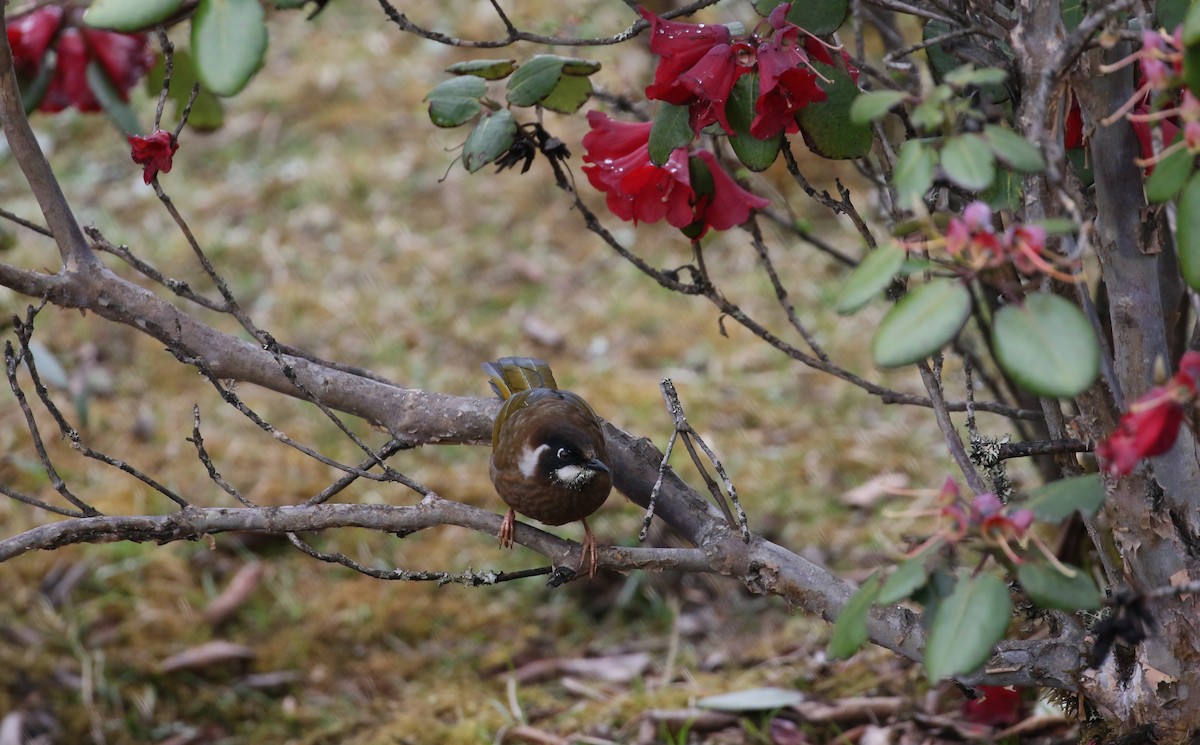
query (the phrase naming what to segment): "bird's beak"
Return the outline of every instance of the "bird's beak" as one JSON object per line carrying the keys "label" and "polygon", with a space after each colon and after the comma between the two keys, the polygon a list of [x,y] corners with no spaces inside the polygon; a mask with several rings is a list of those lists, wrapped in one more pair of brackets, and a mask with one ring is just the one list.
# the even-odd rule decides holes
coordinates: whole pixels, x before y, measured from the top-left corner
{"label": "bird's beak", "polygon": [[599,459],[594,458],[582,464],[584,467],[590,470],[598,471],[607,473],[611,471],[608,466]]}

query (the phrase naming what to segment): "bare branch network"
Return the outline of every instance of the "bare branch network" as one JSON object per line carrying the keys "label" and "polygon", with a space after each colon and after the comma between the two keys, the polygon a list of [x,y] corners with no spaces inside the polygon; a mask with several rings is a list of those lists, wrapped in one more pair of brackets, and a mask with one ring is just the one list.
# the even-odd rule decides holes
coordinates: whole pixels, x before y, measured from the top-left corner
{"label": "bare branch network", "polygon": [[[0,210],[0,218],[54,238],[62,268],[49,274],[0,263],[0,284],[45,305],[82,310],[156,339],[183,365],[199,372],[228,405],[283,444],[338,470],[342,475],[302,505],[259,507],[221,476],[205,448],[198,409],[189,439],[211,480],[242,507],[201,507],[121,460],[90,448],[59,410],[42,383],[30,347],[38,308],[12,322],[18,343],[5,347],[6,376],[25,418],[42,465],[59,498],[54,502],[0,485],[8,498],[64,518],[0,540],[0,561],[73,544],[123,540],[168,543],[239,529],[287,535],[305,554],[382,579],[485,585],[550,573],[553,582],[571,579],[547,566],[511,573],[368,567],[342,554],[320,552],[305,540],[305,533],[355,527],[404,535],[448,524],[495,535],[501,516],[444,498],[387,464],[391,455],[423,445],[488,443],[498,402],[410,388],[278,342],[248,316],[174,202],[154,180],[154,190],[218,294],[215,298],[161,272],[128,247],[112,243],[97,230],[81,228],[25,118],[8,41],[0,43],[0,118],[12,155],[42,210],[44,226]],[[972,388],[961,401],[948,397],[940,363],[920,366],[925,397],[889,389],[833,361],[796,311],[755,218],[744,228],[795,341],[790,341],[725,296],[697,241],[691,263],[676,269],[658,268],[617,239],[579,195],[572,175],[561,161],[548,157],[557,184],[586,227],[617,254],[667,290],[704,298],[716,311],[794,361],[850,383],[878,401],[932,408],[957,465],[974,492],[988,489],[949,412],[990,413],[1010,419],[1026,441],[1000,446],[997,459],[1046,455],[1070,457],[1091,447],[1068,430],[1059,403],[1015,394],[987,374],[969,349],[952,350],[977,374],[991,398],[975,401]],[[652,511],[695,547],[685,549],[602,547],[597,565],[611,569],[718,573],[738,580],[753,592],[777,595],[826,620],[834,620],[856,588],[795,553],[748,531],[739,503],[721,509],[667,468],[665,455],[649,441],[606,424],[615,486],[635,503]],[[980,12],[963,25],[946,2],[923,8],[892,0],[868,0],[864,19],[896,11],[953,24],[937,41],[945,43],[970,36],[1010,42],[1037,71],[1032,103],[1021,110],[1028,130],[1050,155],[1056,146],[1045,126],[1052,92],[1115,10],[1132,3],[1115,3],[1088,14],[1064,44],[1042,47],[1039,29],[1017,29],[1000,13]],[[161,495],[174,511],[158,516],[104,516],[62,481],[43,446],[33,406],[40,404],[79,453],[131,474]],[[1060,618],[1063,632],[1053,639],[1003,642],[983,673],[962,681],[1077,689],[1083,664],[1084,634],[1077,623]],[[340,463],[283,434],[243,402],[227,381],[249,383],[314,405],[363,453],[358,463]],[[641,20],[608,37],[585,39],[539,35],[517,28],[496,2],[492,4],[506,31],[499,39],[469,41],[419,26],[385,0],[379,4],[397,29],[448,45],[481,48],[504,47],[518,42],[570,46],[617,44],[646,30]],[[867,621],[870,640],[914,660],[921,660],[926,636],[917,616],[905,607],[875,608]],[[812,186],[786,144],[782,155],[795,186],[830,211],[847,219],[869,247],[877,243],[867,221],[839,181],[836,196]],[[414,506],[331,504],[331,498],[361,479],[399,484],[420,497]],[[560,565],[578,565],[580,546],[520,523],[514,539]],[[781,214],[764,215],[791,238],[842,261],[852,261]],[[860,160],[857,167],[873,184],[889,184],[894,152]],[[201,309],[231,316],[254,341],[244,340],[198,320]],[[382,446],[360,439],[341,418],[360,417],[388,433]],[[117,274],[100,260],[101,252],[121,261],[147,284],[167,290],[171,301]],[[691,431],[676,397],[669,405],[678,436],[697,459]],[[922,45],[897,46],[885,62],[899,71]],[[857,58],[853,62],[881,84],[896,84]],[[1045,203],[1068,204],[1066,186]],[[677,11],[682,15],[714,3],[702,0]],[[863,22],[857,19],[855,49],[862,49]],[[1050,186],[1061,187],[1061,174],[1049,174]],[[719,497],[720,486],[712,479],[708,490]],[[21,383],[26,376],[32,384],[32,398]],[[727,494],[737,496],[722,472]],[[982,325],[982,308],[971,309]],[[885,203],[895,196],[882,187]]]}

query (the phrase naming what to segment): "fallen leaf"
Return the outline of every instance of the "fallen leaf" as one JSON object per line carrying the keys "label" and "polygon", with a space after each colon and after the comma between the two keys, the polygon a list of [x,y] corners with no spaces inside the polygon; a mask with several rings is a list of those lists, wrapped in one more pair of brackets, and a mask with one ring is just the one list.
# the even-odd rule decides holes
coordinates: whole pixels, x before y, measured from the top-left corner
{"label": "fallen leaf", "polygon": [[235,661],[242,662],[255,659],[257,655],[255,650],[247,646],[221,640],[216,640],[185,650],[162,661],[159,667],[161,672],[166,673],[182,670],[194,670]]}
{"label": "fallen leaf", "polygon": [[896,491],[906,488],[908,484],[908,477],[901,473],[885,473],[876,476],[854,488],[842,493],[841,502],[847,506],[862,509],[870,508],[883,499],[894,495]]}
{"label": "fallen leaf", "polygon": [[218,625],[226,621],[243,605],[248,601],[258,587],[265,572],[265,565],[257,560],[241,566],[226,586],[208,606],[203,613],[204,619],[211,624]]}

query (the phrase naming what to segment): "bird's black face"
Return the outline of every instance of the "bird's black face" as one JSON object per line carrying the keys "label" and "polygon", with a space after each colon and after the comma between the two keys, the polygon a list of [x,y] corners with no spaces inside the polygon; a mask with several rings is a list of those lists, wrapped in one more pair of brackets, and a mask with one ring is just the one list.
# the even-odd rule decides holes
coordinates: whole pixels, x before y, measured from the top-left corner
{"label": "bird's black face", "polygon": [[576,490],[584,489],[599,475],[608,473],[608,467],[597,455],[597,448],[582,433],[572,428],[564,429],[555,428],[532,438],[526,446],[519,463],[520,469],[525,476],[561,488]]}

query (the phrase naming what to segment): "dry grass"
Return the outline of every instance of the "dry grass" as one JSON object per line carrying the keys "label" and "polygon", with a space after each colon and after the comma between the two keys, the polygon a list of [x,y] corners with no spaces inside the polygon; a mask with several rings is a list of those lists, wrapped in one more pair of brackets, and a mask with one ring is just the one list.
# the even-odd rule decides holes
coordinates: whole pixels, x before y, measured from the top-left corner
{"label": "dry grass", "polygon": [[[431,128],[420,99],[463,52],[411,39],[385,26],[375,8],[335,2],[314,25],[291,13],[274,18],[268,67],[243,95],[228,102],[229,124],[214,135],[187,134],[166,187],[257,322],[281,339],[410,385],[466,395],[486,394],[478,363],[510,352],[547,356],[560,376],[614,423],[662,442],[669,430],[656,385],[662,375],[675,378],[694,424],[711,439],[732,471],[756,529],[843,570],[863,569],[887,554],[896,530],[839,506],[838,494],[881,472],[902,471],[920,485],[938,484],[947,468],[932,420],[918,412],[881,408],[859,391],[793,364],[731,323],[725,337],[710,306],[662,291],[586,233],[540,162],[529,175],[446,172],[463,133]],[[658,578],[606,578],[553,592],[533,582],[484,590],[381,583],[309,560],[274,543],[246,547],[221,537],[212,545],[77,547],[10,561],[0,573],[0,710],[48,711],[61,727],[61,742],[159,742],[190,728],[203,728],[201,741],[325,743],[488,742],[512,719],[503,673],[533,659],[647,650],[660,673],[677,623],[699,624],[682,635],[676,681],[596,686],[600,700],[581,698],[554,680],[523,685],[516,694],[527,717],[545,729],[628,738],[640,711],[682,705],[698,696],[759,684],[795,685],[825,695],[909,686],[913,676],[899,669],[881,677],[865,664],[824,666],[801,652],[820,649],[825,624],[789,615],[780,603],[745,598],[723,583],[702,583],[679,602],[679,588]],[[49,309],[39,317],[38,338],[73,371],[93,349],[112,393],[87,399],[87,442],[151,472],[198,504],[230,503],[206,477],[187,441],[193,403],[201,406],[207,443],[224,476],[263,505],[297,503],[330,481],[331,470],[280,446],[220,402],[205,382],[144,337],[77,314]],[[207,287],[195,262],[113,132],[97,118],[35,119],[77,214],[173,276]],[[350,533],[322,540],[365,561],[416,569],[519,568],[540,563],[528,551],[500,552],[488,536],[448,529],[406,539]],[[864,319],[839,319],[828,309],[840,275],[821,255],[773,236],[775,257],[806,322],[848,367],[867,372]],[[445,496],[497,509],[482,448],[446,447],[403,454],[392,463]],[[743,233],[714,236],[706,252],[731,297],[791,338]],[[55,459],[72,487],[106,512],[165,512],[172,506],[131,480],[85,461],[53,441]],[[294,438],[347,460],[355,451],[313,408],[243,386],[246,403]],[[49,494],[14,402],[0,398],[0,477],[17,488]],[[270,562],[262,586],[231,622],[214,629],[200,614],[235,569],[254,556]],[[248,668],[217,664],[197,672],[162,674],[157,665],[172,653],[216,638],[237,641],[259,652]],[[674,230],[609,222],[622,238],[663,264],[687,262],[688,246]],[[640,55],[597,50],[607,67],[598,80],[611,89],[635,89],[650,66]],[[594,525],[603,540],[635,542],[639,512],[616,497]],[[572,12],[577,34],[601,33],[625,22],[618,3],[591,3]],[[55,266],[51,243],[24,232],[5,259],[33,267]],[[799,199],[791,207],[846,250],[858,250],[845,227]],[[9,161],[0,188],[5,207],[27,216],[38,214]],[[47,579],[82,562],[87,568],[61,603],[46,599]],[[245,686],[245,672],[299,671],[295,683],[263,689]],[[552,116],[547,126],[571,145],[578,175],[580,121]],[[0,517],[8,534],[46,518],[5,502]],[[403,504],[412,494],[368,484],[346,498]],[[561,348],[541,347],[523,330],[532,320],[562,334]],[[441,24],[440,3],[414,3],[413,16]],[[0,308],[16,313],[28,300],[0,290]],[[463,36],[494,34],[487,21],[464,21]],[[786,186],[774,170],[756,183],[760,191]],[[913,379],[889,376],[889,382],[912,390]],[[847,172],[821,163],[820,173]]]}

